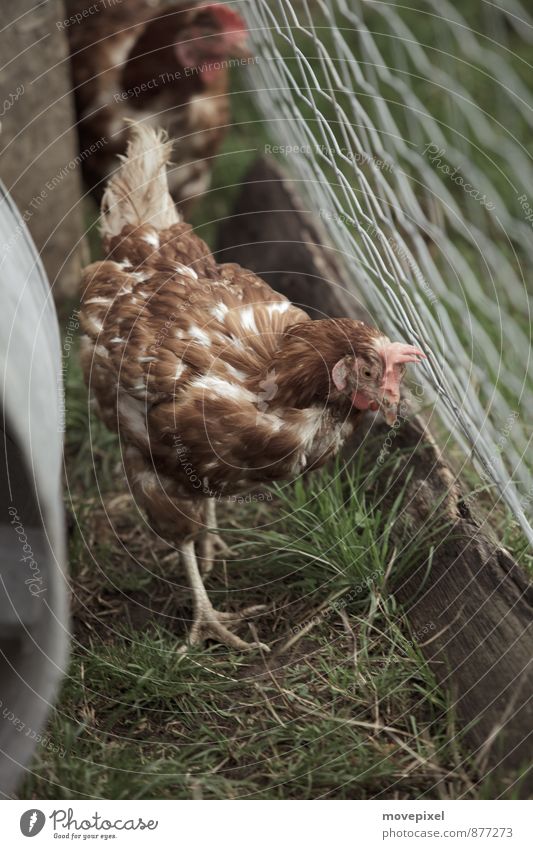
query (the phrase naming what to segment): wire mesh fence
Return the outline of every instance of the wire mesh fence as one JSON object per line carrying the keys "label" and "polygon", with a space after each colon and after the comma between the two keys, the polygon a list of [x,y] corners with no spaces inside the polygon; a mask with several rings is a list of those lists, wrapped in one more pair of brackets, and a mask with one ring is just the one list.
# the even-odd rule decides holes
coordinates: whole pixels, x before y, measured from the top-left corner
{"label": "wire mesh fence", "polygon": [[[533,172],[531,158],[524,143],[533,123],[533,102],[520,61],[506,46],[506,34],[533,42],[533,20],[517,1],[508,2],[506,10],[487,3],[482,34],[447,0],[431,0],[415,11],[399,4],[343,0],[256,0],[243,5],[259,59],[250,67],[251,83],[276,145],[272,150],[285,157],[312,211],[321,218],[350,273],[355,288],[378,323],[395,338],[421,345],[428,355],[421,377],[425,406],[475,466],[483,483],[492,485],[533,543],[533,529],[527,517],[533,502],[533,486],[530,421],[533,415],[533,367],[531,357],[531,298],[527,286],[533,263]],[[468,89],[461,79],[468,68]]]}

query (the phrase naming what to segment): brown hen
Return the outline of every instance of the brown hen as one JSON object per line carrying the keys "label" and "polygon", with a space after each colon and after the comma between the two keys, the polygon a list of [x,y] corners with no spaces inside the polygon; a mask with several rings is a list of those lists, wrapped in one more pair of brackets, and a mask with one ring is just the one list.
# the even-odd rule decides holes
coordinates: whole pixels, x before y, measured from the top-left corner
{"label": "brown hen", "polygon": [[161,133],[139,125],[133,128],[126,160],[110,181],[103,200],[103,238],[108,258],[85,269],[81,314],[83,369],[103,421],[120,434],[127,476],[134,494],[160,535],[177,546],[194,596],[194,623],[188,640],[193,644],[211,637],[239,650],[250,646],[231,631],[240,619],[236,614],[216,612],[207,596],[197,558],[198,553],[205,574],[212,567],[213,552],[214,506],[217,499],[277,480],[290,480],[323,464],[337,452],[366,409],[383,411],[388,421],[394,422],[405,364],[425,355],[412,346],[392,342],[377,329],[349,319],[313,321],[249,270],[230,264],[217,265],[207,247],[179,217],[168,192],[165,170],[170,150]]}
{"label": "brown hen", "polygon": [[126,118],[165,128],[174,140],[174,167],[170,176],[170,188],[176,202],[184,206],[206,190],[214,157],[223,139],[230,120],[228,90],[228,69],[234,61],[250,57],[246,44],[246,27],[241,17],[225,5],[194,0],[170,5],[156,4],[150,0],[107,1],[94,7],[94,13],[87,14],[87,0],[70,0],[68,7],[71,23],[66,29],[69,40],[83,172],[88,185],[100,199],[107,179],[117,165],[117,154],[125,153],[127,140],[124,122]]}

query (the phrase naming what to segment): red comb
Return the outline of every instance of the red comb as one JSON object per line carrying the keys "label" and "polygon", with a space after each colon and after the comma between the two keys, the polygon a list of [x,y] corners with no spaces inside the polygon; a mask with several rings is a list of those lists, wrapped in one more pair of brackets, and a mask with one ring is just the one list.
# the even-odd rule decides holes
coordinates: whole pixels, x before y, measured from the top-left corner
{"label": "red comb", "polygon": [[247,31],[247,27],[243,19],[238,13],[224,5],[216,3],[204,5],[199,7],[199,11],[203,12],[208,11],[215,17],[223,31]]}
{"label": "red comb", "polygon": [[393,366],[399,364],[413,362],[419,362],[419,358],[426,358],[426,355],[416,347],[402,343],[390,343],[383,347],[382,352],[388,366]]}

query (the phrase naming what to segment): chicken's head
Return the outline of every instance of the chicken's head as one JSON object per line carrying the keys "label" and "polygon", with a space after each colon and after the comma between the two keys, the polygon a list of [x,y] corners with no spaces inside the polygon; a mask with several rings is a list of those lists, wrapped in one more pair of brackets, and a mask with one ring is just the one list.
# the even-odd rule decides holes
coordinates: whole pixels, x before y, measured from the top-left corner
{"label": "chicken's head", "polygon": [[205,83],[210,83],[227,70],[226,59],[247,59],[251,57],[247,42],[248,32],[245,22],[239,14],[219,2],[199,5],[191,22],[180,32],[180,40],[175,47],[176,56],[183,67],[196,70]]}
{"label": "chicken's head", "polygon": [[407,363],[416,363],[426,356],[417,347],[401,343],[393,343],[385,336],[380,335],[373,338],[370,345],[365,344],[359,352],[355,346],[354,352],[337,361],[332,370],[331,378],[336,390],[349,397],[353,406],[360,410],[382,411],[388,424],[393,425],[397,417],[401,382],[405,373]]}

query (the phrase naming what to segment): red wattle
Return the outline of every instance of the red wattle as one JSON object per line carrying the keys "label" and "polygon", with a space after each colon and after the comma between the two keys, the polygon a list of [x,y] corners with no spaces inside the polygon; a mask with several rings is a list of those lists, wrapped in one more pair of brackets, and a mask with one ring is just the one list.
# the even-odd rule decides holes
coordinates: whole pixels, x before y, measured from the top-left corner
{"label": "red wattle", "polygon": [[352,396],[352,402],[353,406],[360,410],[365,410],[369,409],[373,411],[377,411],[379,407],[378,403],[373,400],[369,400],[363,393],[359,392],[355,392]]}

